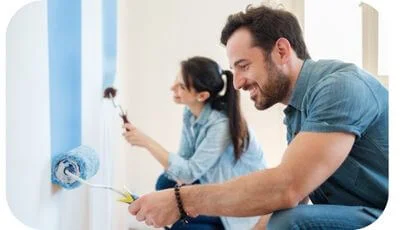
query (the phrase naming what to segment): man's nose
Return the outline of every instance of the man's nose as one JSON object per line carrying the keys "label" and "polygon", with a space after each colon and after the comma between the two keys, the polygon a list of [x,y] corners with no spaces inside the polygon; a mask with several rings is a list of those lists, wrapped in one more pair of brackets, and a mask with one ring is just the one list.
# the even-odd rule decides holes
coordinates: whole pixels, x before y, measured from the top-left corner
{"label": "man's nose", "polygon": [[234,88],[237,90],[241,89],[244,85],[245,83],[245,79],[239,74],[234,74],[234,79],[233,84],[234,82]]}

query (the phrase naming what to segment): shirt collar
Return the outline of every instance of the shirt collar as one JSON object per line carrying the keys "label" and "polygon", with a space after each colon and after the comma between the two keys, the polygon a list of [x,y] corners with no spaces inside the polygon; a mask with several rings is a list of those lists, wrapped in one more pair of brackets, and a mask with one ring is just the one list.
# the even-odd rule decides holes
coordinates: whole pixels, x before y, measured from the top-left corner
{"label": "shirt collar", "polygon": [[194,115],[191,113],[189,109],[190,118],[189,120],[192,125],[193,125],[197,124],[202,125],[206,124],[210,115],[210,114],[212,111],[211,105],[208,103],[206,103],[203,108],[200,114],[197,118],[196,121]]}
{"label": "shirt collar", "polygon": [[314,61],[310,59],[306,59],[303,63],[299,76],[297,80],[291,97],[289,101],[288,106],[289,108],[289,105],[301,111],[302,109],[302,105],[301,107],[306,91],[308,90],[309,86],[312,82],[311,74],[312,72],[312,68]]}

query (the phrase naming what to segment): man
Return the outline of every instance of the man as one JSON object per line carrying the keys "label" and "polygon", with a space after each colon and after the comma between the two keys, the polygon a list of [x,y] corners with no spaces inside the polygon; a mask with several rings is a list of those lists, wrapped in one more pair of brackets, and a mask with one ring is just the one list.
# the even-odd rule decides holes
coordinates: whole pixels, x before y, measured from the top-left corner
{"label": "man", "polygon": [[[240,177],[222,184],[190,186],[146,194],[129,206],[129,210],[140,221],[145,221],[147,225],[161,226],[170,224],[186,214],[193,217],[202,214],[224,216],[252,216],[273,213],[268,225],[268,229],[354,229],[368,225],[377,219],[385,207],[388,195],[388,91],[370,75],[354,65],[330,60],[312,61],[305,45],[300,27],[295,17],[289,12],[261,6],[230,16],[222,32],[221,41],[226,47],[229,61],[234,73],[235,88],[249,91],[257,109],[264,110],[277,103],[287,104],[284,121],[287,127],[288,146],[279,166]],[[309,197],[314,205],[306,205]]]}

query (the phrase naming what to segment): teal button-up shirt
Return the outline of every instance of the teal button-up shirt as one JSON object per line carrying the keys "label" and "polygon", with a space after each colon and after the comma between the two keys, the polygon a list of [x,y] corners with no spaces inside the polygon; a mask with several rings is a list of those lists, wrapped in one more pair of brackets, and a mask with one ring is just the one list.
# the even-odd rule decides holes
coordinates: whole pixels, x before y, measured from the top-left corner
{"label": "teal button-up shirt", "polygon": [[[317,132],[345,132],[354,134],[357,138],[348,156],[338,170],[310,195],[310,199],[315,204],[358,205],[376,208],[383,211],[388,198],[388,91],[373,76],[354,65],[332,60],[322,60],[315,62],[311,60],[306,60],[303,65],[293,93],[286,109],[284,122],[287,127],[287,138],[288,144],[300,131]],[[311,168],[313,162],[309,162]]]}

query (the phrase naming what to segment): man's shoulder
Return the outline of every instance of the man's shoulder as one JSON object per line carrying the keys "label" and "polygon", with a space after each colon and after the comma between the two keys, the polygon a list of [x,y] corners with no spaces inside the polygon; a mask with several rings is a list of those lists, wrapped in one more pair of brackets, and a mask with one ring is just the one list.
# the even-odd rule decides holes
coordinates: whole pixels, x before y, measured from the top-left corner
{"label": "man's shoulder", "polygon": [[315,63],[316,64],[314,68],[317,80],[314,81],[314,84],[309,87],[308,94],[314,94],[320,91],[328,91],[339,94],[343,93],[347,91],[354,91],[361,90],[365,88],[369,88],[370,83],[373,82],[378,81],[371,76],[371,75],[360,68],[354,64],[342,62],[337,60],[321,60]]}
{"label": "man's shoulder", "polygon": [[353,71],[359,69],[355,64],[346,62],[340,60],[332,59],[322,59],[314,62],[313,61],[312,68],[315,70],[321,70],[322,72],[326,72],[331,73],[343,71]]}

